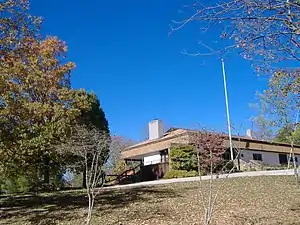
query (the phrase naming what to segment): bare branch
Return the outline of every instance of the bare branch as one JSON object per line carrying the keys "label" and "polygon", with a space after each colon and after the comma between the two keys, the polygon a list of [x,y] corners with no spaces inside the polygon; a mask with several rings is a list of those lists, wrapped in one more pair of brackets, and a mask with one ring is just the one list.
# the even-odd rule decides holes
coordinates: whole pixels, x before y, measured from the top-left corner
{"label": "bare branch", "polygon": [[[223,158],[224,154],[228,148],[224,144],[225,139],[226,141],[226,136],[223,134],[205,130],[206,129],[202,129],[202,130],[190,133],[190,142],[195,148],[197,152],[198,167],[199,177],[199,190],[203,207],[205,211],[204,218],[204,225],[208,225],[212,223],[216,201],[220,191],[223,187],[225,181],[229,176],[236,168],[234,162],[238,158],[240,154],[239,150],[235,146],[235,150],[237,151],[234,161],[231,161],[228,160],[225,164],[220,170],[222,172],[229,167],[231,167],[230,170],[225,172],[226,174],[225,178],[220,185],[216,186],[216,191],[214,195],[213,191],[214,189],[213,180],[219,177],[213,175],[215,169],[218,163],[224,160]],[[209,182],[208,192],[209,193],[205,194],[203,189],[201,177],[201,172],[203,169],[209,172],[210,177]],[[205,199],[205,195],[208,199],[206,203]]]}
{"label": "bare branch", "polygon": [[[89,201],[88,213],[86,221],[86,224],[89,225],[91,220],[95,197],[96,197],[100,190],[99,188],[104,184],[104,165],[106,161],[109,150],[110,141],[111,141],[109,134],[101,131],[94,127],[82,125],[76,127],[73,132],[71,138],[67,142],[62,145],[58,147],[58,151],[62,151],[67,152],[71,155],[76,157],[76,162],[80,165],[85,167],[86,171],[86,179],[87,193]],[[102,178],[102,181],[100,185],[100,178]]]}
{"label": "bare branch", "polygon": [[[269,72],[277,67],[276,63],[283,61],[293,61],[300,62],[300,5],[299,1],[274,0],[270,1],[258,0],[227,0],[220,3],[207,1],[195,1],[195,3],[185,7],[190,16],[180,21],[173,21],[173,27],[171,27],[171,33],[180,30],[188,24],[192,22],[199,25],[201,31],[207,32],[209,30],[214,30],[220,33],[220,40],[223,40],[218,49],[212,48],[207,44],[202,41],[198,42],[206,49],[209,49],[210,54],[200,51],[191,55],[201,56],[205,56],[213,54],[224,54],[230,50],[234,50],[245,58],[252,61],[258,72]],[[224,47],[224,45],[232,47]]]}

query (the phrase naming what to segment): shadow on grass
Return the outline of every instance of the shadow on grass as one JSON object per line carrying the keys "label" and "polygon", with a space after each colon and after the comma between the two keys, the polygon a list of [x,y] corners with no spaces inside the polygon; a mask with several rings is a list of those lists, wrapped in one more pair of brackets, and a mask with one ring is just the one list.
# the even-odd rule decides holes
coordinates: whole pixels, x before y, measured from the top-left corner
{"label": "shadow on grass", "polygon": [[[66,221],[76,218],[76,210],[85,211],[88,205],[88,200],[85,192],[81,190],[82,191],[64,192],[59,192],[46,195],[34,196],[7,196],[0,199],[0,220],[5,220],[12,219],[9,221],[21,219],[25,218],[27,222],[31,221],[31,224],[56,224],[60,221]],[[125,207],[130,204],[137,202],[150,202],[154,199],[159,200],[166,198],[179,197],[178,193],[166,188],[156,189],[149,187],[140,187],[140,188],[117,190],[101,190],[95,201],[95,208],[103,213],[109,213],[114,209]]]}
{"label": "shadow on grass", "polygon": [[282,221],[278,221],[271,217],[265,217],[267,216],[261,217],[255,217],[239,216],[235,215],[234,217],[236,222],[236,224],[248,224],[252,225],[259,224],[266,224],[283,225],[299,225],[299,221],[286,221],[288,220]]}
{"label": "shadow on grass", "polygon": [[234,216],[236,222],[238,223],[236,224],[260,224],[264,221],[268,220],[268,218],[266,217],[251,217],[244,215],[233,215],[233,218]]}

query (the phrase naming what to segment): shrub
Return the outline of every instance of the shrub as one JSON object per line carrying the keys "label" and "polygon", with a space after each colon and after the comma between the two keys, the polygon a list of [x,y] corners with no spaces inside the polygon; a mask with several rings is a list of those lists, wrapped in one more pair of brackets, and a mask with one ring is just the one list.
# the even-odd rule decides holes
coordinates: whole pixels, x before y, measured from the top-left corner
{"label": "shrub", "polygon": [[170,157],[171,165],[174,170],[187,170],[185,171],[197,170],[197,158],[195,150],[193,146],[189,145],[173,145],[170,150]]}
{"label": "shrub", "polygon": [[126,164],[127,163],[123,160],[119,161],[116,165],[114,169],[113,167],[113,174],[120,174],[127,170],[131,168],[131,166]]}
{"label": "shrub", "polygon": [[228,173],[234,166],[234,162],[226,160],[219,160],[221,161],[217,162],[213,170],[213,173]]}
{"label": "shrub", "polygon": [[[187,173],[187,177],[194,177],[199,175],[200,174],[196,171],[188,171]],[[201,175],[203,175],[202,173]]]}
{"label": "shrub", "polygon": [[54,177],[51,183],[53,187],[55,190],[59,190],[65,186],[65,183],[61,176],[57,176],[55,177]]}
{"label": "shrub", "polygon": [[25,193],[27,193],[29,190],[31,186],[31,184],[29,180],[23,176],[21,178],[20,176],[17,180],[18,192]]}
{"label": "shrub", "polygon": [[19,193],[27,193],[29,190],[31,185],[28,179],[23,176],[15,179],[8,178],[3,181],[0,189],[5,191],[6,192],[10,194]]}
{"label": "shrub", "polygon": [[1,184],[1,189],[5,191],[5,192],[10,194],[15,193],[17,193],[18,189],[17,185],[15,181],[11,179],[6,179],[5,181],[4,179],[2,186]]}
{"label": "shrub", "polygon": [[[127,165],[125,161],[124,160],[120,160],[115,166],[112,170],[110,174],[111,175],[116,175],[114,176],[106,176],[105,183],[107,185],[114,185],[118,184],[119,181],[115,178],[117,178],[117,175],[121,175],[125,173],[127,171],[133,169],[140,164],[136,162],[129,164],[131,165]],[[137,172],[136,169],[135,172]]]}
{"label": "shrub", "polygon": [[83,177],[82,178],[83,174],[81,173],[74,173],[73,176],[73,180],[72,178],[71,183],[72,187],[82,187]]}
{"label": "shrub", "polygon": [[164,179],[179,178],[189,177],[193,177],[198,175],[198,172],[197,171],[193,171],[179,170],[171,170],[169,171],[165,174]]}
{"label": "shrub", "polygon": [[[262,170],[285,170],[287,169],[287,165],[274,165],[262,164],[261,168],[259,169]],[[293,165],[291,162],[290,169],[293,169]]]}
{"label": "shrub", "polygon": [[[170,150],[170,156],[171,166],[173,170],[188,171],[198,171],[198,165],[196,152],[193,146],[191,145],[180,145],[176,144],[178,145],[173,145]],[[213,173],[226,172],[230,171],[234,166],[233,162],[228,163],[228,160],[225,160],[221,158],[221,156],[218,158],[215,156],[213,164],[214,170],[213,168]],[[205,167],[201,161],[201,172],[202,170],[204,175],[210,172],[210,165],[206,165]],[[205,158],[202,154],[201,157],[200,155],[202,161],[204,157]],[[206,160],[206,164],[211,162],[208,160]]]}

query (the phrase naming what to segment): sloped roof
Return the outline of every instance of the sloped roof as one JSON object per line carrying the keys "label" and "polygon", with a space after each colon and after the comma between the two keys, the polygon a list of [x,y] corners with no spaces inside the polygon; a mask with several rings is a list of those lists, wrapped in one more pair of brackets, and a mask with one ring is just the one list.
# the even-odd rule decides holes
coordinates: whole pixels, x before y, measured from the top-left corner
{"label": "sloped roof", "polygon": [[161,138],[150,140],[143,141],[129,147],[125,149],[125,151],[128,150],[142,146],[147,145],[158,142],[166,140],[182,134],[184,134],[188,131],[187,130],[178,128],[175,129],[170,131],[169,129]]}
{"label": "sloped roof", "polygon": [[[128,150],[135,148],[136,148],[154,143],[160,142],[183,135],[184,135],[188,132],[199,132],[200,130],[189,129],[179,128],[170,128],[170,129],[166,131],[164,135],[160,138],[151,140],[147,140],[140,142],[125,149],[125,151]],[[263,140],[252,138],[246,136],[232,135],[232,139],[235,140],[251,141],[252,142],[268,144],[282,146],[286,146],[290,147],[292,145],[288,143],[277,142],[264,140]],[[224,133],[222,134],[227,137],[229,135]],[[298,146],[294,145],[294,147],[300,148],[300,146]]]}

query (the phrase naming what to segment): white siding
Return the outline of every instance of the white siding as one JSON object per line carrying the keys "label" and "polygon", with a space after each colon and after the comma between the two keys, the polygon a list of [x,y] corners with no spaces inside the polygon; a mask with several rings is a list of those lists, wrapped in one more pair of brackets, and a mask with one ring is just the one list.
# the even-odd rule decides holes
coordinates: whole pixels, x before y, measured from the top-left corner
{"label": "white siding", "polygon": [[[241,159],[246,162],[248,162],[251,160],[253,160],[253,154],[261,154],[262,156],[262,160],[265,164],[274,165],[279,165],[279,153],[271,152],[258,151],[246,150],[242,150],[241,153]],[[299,166],[300,162],[300,155],[295,155],[296,158],[297,156],[298,161],[297,163]],[[286,155],[289,157],[289,154]]]}
{"label": "white siding", "polygon": [[148,156],[145,156],[144,159],[144,165],[148,165],[157,164],[161,162],[161,157],[160,153],[152,155]]}

